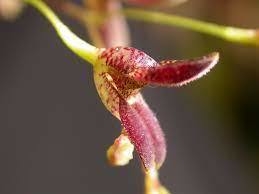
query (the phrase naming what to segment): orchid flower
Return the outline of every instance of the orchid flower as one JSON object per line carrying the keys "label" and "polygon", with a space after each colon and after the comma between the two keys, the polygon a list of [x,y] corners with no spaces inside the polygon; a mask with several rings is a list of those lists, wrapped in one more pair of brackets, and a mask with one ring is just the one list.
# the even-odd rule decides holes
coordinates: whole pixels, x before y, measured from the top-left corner
{"label": "orchid flower", "polygon": [[159,168],[164,161],[166,153],[166,145],[164,135],[157,119],[146,103],[141,94],[140,91],[144,86],[148,85],[172,87],[186,84],[206,74],[218,61],[218,53],[212,53],[202,57],[190,60],[168,60],[157,62],[145,53],[132,47],[115,47],[101,50],[94,68],[94,77],[97,90],[102,101],[108,110],[121,121],[126,133],[131,141],[134,145],[139,155],[144,166],[147,170],[153,168]]}
{"label": "orchid flower", "polygon": [[94,73],[94,80],[98,94],[106,108],[121,122],[123,129],[121,134],[107,152],[108,157],[113,165],[125,165],[132,157],[133,148],[135,148],[142,162],[146,176],[146,193],[152,194],[153,193],[168,193],[166,189],[159,183],[157,170],[162,166],[166,156],[166,143],[164,134],[156,117],[145,101],[141,94],[141,89],[146,86],[155,86],[174,87],[181,86],[197,79],[204,75],[218,62],[219,56],[216,52],[211,53],[202,57],[186,60],[166,60],[158,62],[143,52],[133,47],[123,47],[121,46],[109,48],[97,48],[87,43],[78,37],[68,29],[48,7],[41,0],[24,0],[39,10],[51,23],[66,46],[79,56],[93,65]]}

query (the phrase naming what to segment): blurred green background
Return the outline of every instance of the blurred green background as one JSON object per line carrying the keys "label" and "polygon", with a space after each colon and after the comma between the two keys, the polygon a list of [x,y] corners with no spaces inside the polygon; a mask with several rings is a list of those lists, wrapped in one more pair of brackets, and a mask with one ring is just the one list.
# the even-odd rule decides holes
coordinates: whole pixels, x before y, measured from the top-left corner
{"label": "blurred green background", "polygon": [[[73,194],[86,193],[114,194],[119,193],[130,194],[142,192],[143,183],[139,161],[135,158],[128,167],[112,168],[106,163],[105,152],[120,131],[120,124],[103,107],[94,86],[91,66],[78,58],[64,47],[47,21],[34,10],[29,7],[15,22],[0,22],[0,61],[0,193],[9,194]],[[168,157],[161,171],[161,180],[174,194],[258,194],[259,188],[259,48],[231,43],[216,38],[177,28],[146,24],[129,20],[132,37],[132,45],[145,51],[154,58],[158,60],[175,58],[176,59],[190,58],[203,55],[212,51],[219,51],[221,55],[220,61],[207,76],[187,86],[180,88],[148,88],[144,90],[144,96],[157,115],[166,134],[168,146]],[[226,25],[251,28],[259,28],[259,0],[220,0],[216,1],[192,0],[175,8],[168,8],[164,11]],[[69,18],[61,17],[76,32],[88,40],[84,29]]]}

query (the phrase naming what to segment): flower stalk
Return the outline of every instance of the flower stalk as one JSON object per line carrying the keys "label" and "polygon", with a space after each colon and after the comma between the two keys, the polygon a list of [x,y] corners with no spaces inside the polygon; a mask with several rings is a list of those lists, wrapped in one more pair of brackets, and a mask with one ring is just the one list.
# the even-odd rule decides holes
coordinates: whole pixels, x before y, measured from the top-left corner
{"label": "flower stalk", "polygon": [[54,13],[54,12],[47,7],[46,4],[39,0],[25,0],[23,1],[37,9],[40,13],[44,15],[52,25],[63,42],[69,49],[82,58],[91,64],[95,64],[96,60],[97,60],[98,54],[99,49],[88,43],[84,41],[72,32],[68,27],[63,24],[60,20]]}
{"label": "flower stalk", "polygon": [[[162,25],[173,26],[182,28],[213,36],[220,38],[227,41],[236,43],[240,44],[244,44],[256,46],[259,46],[259,29],[249,29],[230,26],[221,25],[213,23],[176,15],[172,14],[168,14],[157,11],[153,11],[140,9],[136,8],[125,8],[118,12],[122,12],[125,16],[127,18],[134,20],[156,24]],[[78,6],[72,3],[67,4],[67,10],[63,11],[68,13],[82,22],[90,22],[88,21],[94,22],[90,19],[93,15],[85,13],[85,11]],[[118,13],[117,11],[115,12],[98,15],[99,20],[102,20],[102,18],[112,17]],[[70,8],[73,8],[75,12],[69,13]]]}
{"label": "flower stalk", "polygon": [[144,21],[144,22],[161,24],[171,26],[175,26],[180,27],[202,33],[214,36],[228,41],[242,44],[246,44],[259,46],[259,35],[258,30],[252,29],[246,29],[220,25],[208,22],[201,21],[190,18],[169,14],[159,12],[155,11],[149,11],[138,9],[129,8],[122,11],[128,18],[140,21]]}
{"label": "flower stalk", "polygon": [[170,192],[160,183],[159,179],[159,175],[157,170],[156,169],[152,169],[146,172],[145,173],[145,194],[170,194]]}

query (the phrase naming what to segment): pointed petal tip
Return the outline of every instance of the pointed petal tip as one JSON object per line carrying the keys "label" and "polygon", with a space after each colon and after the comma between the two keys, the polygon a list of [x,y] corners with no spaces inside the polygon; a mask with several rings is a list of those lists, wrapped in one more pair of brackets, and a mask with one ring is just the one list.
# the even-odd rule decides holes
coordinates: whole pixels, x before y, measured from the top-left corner
{"label": "pointed petal tip", "polygon": [[210,53],[206,56],[204,57],[208,58],[209,61],[211,61],[209,67],[212,68],[213,67],[218,63],[220,55],[219,52],[213,52],[211,53]]}
{"label": "pointed petal tip", "polygon": [[197,79],[208,73],[217,63],[219,60],[219,52],[213,52],[203,56],[191,59],[181,60],[164,60],[159,62],[158,65],[150,68],[139,68],[134,72],[133,77],[134,80],[147,84],[155,86],[176,87],[184,85]]}
{"label": "pointed petal tip", "polygon": [[[195,58],[193,60],[189,60],[195,65],[199,65],[201,67],[200,70],[196,69],[196,71],[198,70],[197,74],[191,77],[190,78],[178,83],[172,86],[182,86],[187,84],[200,78],[204,76],[208,73],[209,73],[212,68],[218,63],[220,55],[219,52],[213,52],[211,53],[210,53],[201,57]],[[191,71],[191,68],[190,69]]]}
{"label": "pointed petal tip", "polygon": [[201,76],[206,74],[207,73],[218,63],[219,59],[219,52],[213,52],[211,53],[210,53],[206,55],[203,57],[202,58],[204,58],[204,61],[201,59],[201,62],[204,63],[204,67],[206,68],[202,69],[204,70],[200,72]]}
{"label": "pointed petal tip", "polygon": [[[200,63],[205,66],[204,67],[202,71],[198,74],[196,78],[200,78],[201,76],[205,75],[218,63],[219,59],[219,52],[213,52],[211,53],[210,53],[200,58],[197,58],[197,63]],[[195,62],[195,59],[194,60]]]}

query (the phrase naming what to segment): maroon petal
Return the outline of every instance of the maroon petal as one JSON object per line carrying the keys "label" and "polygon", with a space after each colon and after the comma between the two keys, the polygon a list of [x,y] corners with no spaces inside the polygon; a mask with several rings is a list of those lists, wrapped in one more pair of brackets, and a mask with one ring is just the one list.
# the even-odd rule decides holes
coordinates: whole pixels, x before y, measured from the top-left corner
{"label": "maroon petal", "polygon": [[124,100],[120,101],[119,109],[121,121],[130,139],[134,145],[146,169],[153,167],[159,168],[165,160],[166,152],[166,145],[164,135],[162,130],[157,119],[144,100],[140,94],[136,98],[134,103],[130,105]]}
{"label": "maroon petal", "polygon": [[180,86],[186,84],[199,78],[206,74],[218,61],[219,57],[218,53],[214,52],[202,57],[189,60],[173,60],[161,61],[158,66],[156,66],[149,68],[139,68],[134,71],[131,75],[134,80],[145,83],[154,85],[167,86]]}
{"label": "maroon petal", "polygon": [[165,139],[164,134],[156,117],[143,98],[141,94],[140,96],[139,94],[138,99],[133,105],[135,109],[139,114],[142,118],[143,121],[148,129],[153,141],[153,145],[155,153],[155,160],[157,168],[159,168],[163,163],[165,159],[166,155],[166,143]]}
{"label": "maroon petal", "polygon": [[132,47],[113,47],[104,50],[100,53],[99,58],[100,63],[102,63],[107,66],[111,70],[116,70],[116,73],[118,73],[122,74],[126,76],[131,73],[138,68],[148,68],[153,67],[158,65],[157,62],[145,53],[144,52]]}
{"label": "maroon petal", "polygon": [[134,144],[135,148],[139,155],[142,161],[145,168],[149,169],[154,166],[155,162],[155,156],[152,137],[151,136],[147,127],[137,111],[123,99],[120,99],[120,102],[119,109],[121,121],[124,128],[132,143]]}

